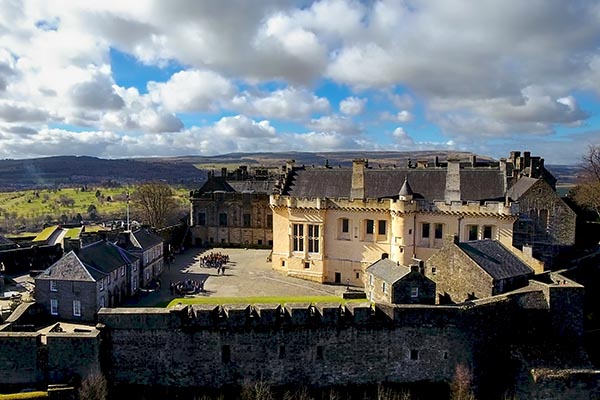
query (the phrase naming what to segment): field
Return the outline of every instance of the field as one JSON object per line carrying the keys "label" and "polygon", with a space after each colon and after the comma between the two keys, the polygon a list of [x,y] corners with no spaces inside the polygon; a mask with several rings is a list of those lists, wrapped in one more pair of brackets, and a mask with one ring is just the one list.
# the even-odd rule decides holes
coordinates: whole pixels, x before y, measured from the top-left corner
{"label": "field", "polygon": [[[46,189],[6,192],[0,192],[0,225],[5,231],[14,232],[38,227],[46,223],[59,222],[63,223],[78,221],[80,214],[82,220],[89,220],[126,219],[127,193],[134,194],[135,186],[114,188],[88,186],[87,188],[72,188]],[[187,206],[189,193],[188,189],[173,189],[179,204],[183,207]],[[134,216],[132,207],[132,218]]]}

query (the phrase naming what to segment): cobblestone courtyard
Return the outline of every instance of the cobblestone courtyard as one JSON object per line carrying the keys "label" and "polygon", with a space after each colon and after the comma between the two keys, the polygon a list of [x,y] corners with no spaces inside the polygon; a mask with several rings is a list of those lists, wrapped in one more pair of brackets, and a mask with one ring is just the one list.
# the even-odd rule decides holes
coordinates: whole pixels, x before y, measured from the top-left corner
{"label": "cobblestone courtyard", "polygon": [[[271,250],[240,249],[234,248],[217,248],[206,250],[192,248],[177,256],[171,265],[165,265],[161,280],[161,290],[150,293],[144,293],[135,301],[130,301],[126,306],[152,306],[169,301],[177,296],[170,293],[169,287],[170,283],[191,279],[204,283],[204,291],[194,296],[215,297],[279,296],[314,296],[333,295],[343,287],[331,285],[324,285],[285,276],[272,270],[271,263],[266,261]],[[224,274],[218,276],[216,268],[202,267],[200,260],[202,256],[211,252],[230,255],[229,262],[226,266]]]}

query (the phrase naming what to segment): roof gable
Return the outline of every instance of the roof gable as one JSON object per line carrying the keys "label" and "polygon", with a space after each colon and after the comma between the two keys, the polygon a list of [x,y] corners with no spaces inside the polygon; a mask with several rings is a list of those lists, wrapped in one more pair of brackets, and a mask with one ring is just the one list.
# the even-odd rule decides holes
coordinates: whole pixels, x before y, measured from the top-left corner
{"label": "roof gable", "polygon": [[96,280],[85,267],[81,261],[75,253],[72,251],[65,255],[55,263],[40,274],[34,279],[49,280],[63,280],[84,281],[93,282]]}
{"label": "roof gable", "polygon": [[366,271],[376,277],[383,280],[388,283],[392,284],[403,278],[405,276],[409,274],[411,270],[407,267],[398,265],[397,263],[387,258],[379,260],[368,267]]}
{"label": "roof gable", "polygon": [[94,275],[96,271],[101,274],[107,274],[119,268],[124,265],[130,264],[139,258],[112,243],[104,241],[100,241],[81,248],[78,253],[78,257],[90,272]]}
{"label": "roof gable", "polygon": [[494,279],[504,279],[529,275],[533,275],[533,270],[499,242],[495,240],[477,240],[479,241],[462,242],[457,244],[460,249],[466,254],[480,267]]}
{"label": "roof gable", "polygon": [[131,234],[135,240],[133,240],[134,244],[138,244],[144,250],[148,249],[157,245],[163,243],[163,238],[159,236],[147,229],[141,229],[136,231],[131,233]]}
{"label": "roof gable", "polygon": [[528,177],[521,177],[508,191],[508,195],[512,200],[517,200],[525,193],[534,185],[541,180],[537,179]]}

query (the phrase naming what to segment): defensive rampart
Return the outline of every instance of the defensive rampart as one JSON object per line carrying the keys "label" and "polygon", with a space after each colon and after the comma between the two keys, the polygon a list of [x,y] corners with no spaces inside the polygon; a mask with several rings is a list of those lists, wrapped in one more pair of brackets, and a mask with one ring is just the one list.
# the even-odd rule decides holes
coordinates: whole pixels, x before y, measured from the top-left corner
{"label": "defensive rampart", "polygon": [[[188,388],[195,387],[215,387],[259,380],[275,385],[300,384],[314,387],[349,384],[370,384],[380,382],[452,381],[457,364],[466,365],[473,371],[477,384],[487,385],[491,379],[496,385],[506,376],[505,388],[514,382],[514,375],[506,373],[514,351],[534,343],[551,343],[556,346],[576,347],[582,336],[581,313],[553,312],[552,305],[578,307],[583,288],[563,282],[533,284],[526,290],[455,306],[390,305],[362,303],[334,304],[287,304],[283,306],[268,304],[211,306],[203,305],[181,306],[170,309],[148,308],[103,309],[99,311],[97,330],[79,333],[22,333],[0,332],[0,366],[4,372],[0,384],[33,384],[43,382],[59,382],[101,370],[113,384]],[[570,364],[585,366],[580,358]]]}

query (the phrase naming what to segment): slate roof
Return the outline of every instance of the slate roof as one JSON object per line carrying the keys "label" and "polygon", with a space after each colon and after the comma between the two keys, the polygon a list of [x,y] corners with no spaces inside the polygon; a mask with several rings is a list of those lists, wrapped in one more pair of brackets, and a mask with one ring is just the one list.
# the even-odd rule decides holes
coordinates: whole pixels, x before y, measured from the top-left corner
{"label": "slate roof", "polygon": [[201,194],[204,193],[210,193],[218,191],[231,192],[236,191],[228,183],[224,178],[220,177],[210,177],[204,184],[197,192]]}
{"label": "slate roof", "polygon": [[163,243],[163,239],[158,235],[154,233],[147,229],[141,229],[131,233],[139,244],[143,250],[148,249],[157,245]]}
{"label": "slate roof", "polygon": [[512,200],[517,200],[528,190],[536,183],[538,182],[538,179],[527,177],[521,177],[508,191],[508,195]]}
{"label": "slate roof", "polygon": [[460,249],[464,252],[494,279],[503,279],[529,275],[533,275],[533,270],[523,262],[499,242],[495,240],[480,240],[474,241],[457,243]]}
{"label": "slate roof", "polygon": [[86,268],[95,279],[101,278],[113,271],[126,264],[135,262],[138,258],[132,254],[110,242],[104,241],[100,241],[91,244],[80,249],[77,255]]}
{"label": "slate roof", "polygon": [[1,235],[0,236],[0,247],[11,246],[16,246],[16,243],[8,239]]}
{"label": "slate roof", "polygon": [[237,181],[226,181],[236,192],[240,192],[242,193],[246,192],[250,193],[267,194],[273,194],[275,187],[275,181],[271,180],[241,180]]}
{"label": "slate roof", "polygon": [[367,267],[366,271],[376,277],[381,279],[386,282],[392,284],[399,280],[403,277],[410,273],[410,268],[404,266],[400,266],[395,262],[389,259],[381,259],[371,265]]}
{"label": "slate roof", "polygon": [[[397,197],[406,178],[409,182],[416,198],[424,198],[430,201],[437,200],[444,200],[446,185],[446,168],[369,168],[364,171],[365,198]],[[318,197],[339,198],[349,198],[351,193],[352,168],[333,168],[329,169],[319,168],[299,168],[294,170],[293,175],[282,192],[286,195],[313,198]],[[461,188],[461,200],[482,201],[503,198],[504,194],[504,178],[500,169],[488,168],[465,168],[460,170]]]}
{"label": "slate roof", "polygon": [[93,282],[95,281],[94,277],[90,274],[81,261],[73,251],[71,251],[65,255],[55,263],[35,278],[37,280],[63,280],[84,281]]}

